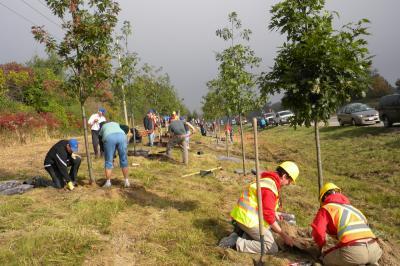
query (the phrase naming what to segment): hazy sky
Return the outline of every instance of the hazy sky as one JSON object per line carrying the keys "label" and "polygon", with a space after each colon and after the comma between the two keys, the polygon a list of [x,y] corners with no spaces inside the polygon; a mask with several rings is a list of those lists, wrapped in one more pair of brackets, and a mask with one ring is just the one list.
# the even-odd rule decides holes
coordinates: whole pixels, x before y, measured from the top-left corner
{"label": "hazy sky", "polygon": [[[273,64],[273,60],[278,46],[282,44],[283,38],[275,32],[270,32],[267,28],[271,17],[269,11],[272,5],[278,3],[278,0],[135,0],[120,0],[121,12],[119,16],[120,23],[119,28],[124,20],[130,21],[134,31],[130,44],[130,50],[138,53],[142,61],[158,67],[163,67],[164,72],[168,73],[173,84],[189,109],[201,109],[201,97],[207,93],[206,82],[214,78],[217,73],[217,65],[215,59],[215,53],[220,51],[227,47],[227,43],[215,36],[216,29],[221,28],[228,24],[227,14],[235,10],[242,21],[244,28],[250,28],[253,32],[250,45],[263,61],[259,71],[267,71]],[[373,67],[393,85],[400,76],[400,32],[397,14],[400,9],[400,0],[327,0],[327,9],[339,11],[340,16],[339,25],[365,18],[371,20],[370,28],[371,36],[367,37],[371,54],[376,56],[373,60]],[[44,26],[59,39],[62,35],[59,19],[51,14],[44,4],[44,0],[0,0],[0,29],[1,35],[0,64],[12,61],[23,63],[27,61],[35,54],[44,55],[43,46],[34,41],[30,29],[32,23]]]}

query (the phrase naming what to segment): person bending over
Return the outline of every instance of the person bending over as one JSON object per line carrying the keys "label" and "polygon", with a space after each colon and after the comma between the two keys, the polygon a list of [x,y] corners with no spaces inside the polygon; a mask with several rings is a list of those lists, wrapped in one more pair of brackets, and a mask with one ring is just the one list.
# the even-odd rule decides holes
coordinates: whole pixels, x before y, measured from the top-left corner
{"label": "person bending over", "polygon": [[121,127],[119,123],[113,122],[107,122],[102,124],[99,135],[100,136],[104,146],[105,170],[105,176],[107,180],[103,186],[106,188],[111,187],[111,178],[113,166],[113,160],[116,149],[118,151],[120,166],[125,180],[124,184],[125,188],[130,186],[129,180],[127,152],[127,139],[126,134]]}

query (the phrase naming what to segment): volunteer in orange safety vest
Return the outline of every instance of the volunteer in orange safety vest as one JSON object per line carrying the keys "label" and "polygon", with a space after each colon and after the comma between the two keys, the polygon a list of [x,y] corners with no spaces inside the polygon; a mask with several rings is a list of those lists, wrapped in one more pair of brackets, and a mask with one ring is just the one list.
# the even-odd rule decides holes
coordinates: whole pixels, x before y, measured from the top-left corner
{"label": "volunteer in orange safety vest", "polygon": [[378,261],[382,254],[382,251],[377,242],[376,237],[368,225],[367,219],[361,211],[351,205],[348,198],[341,193],[341,189],[333,183],[326,183],[321,189],[319,198],[321,206],[312,224],[312,235],[314,240],[321,249],[326,243],[326,233],[336,238],[338,242],[336,246],[325,251],[322,258],[324,265],[338,265],[342,266],[349,265],[378,265]]}
{"label": "volunteer in orange safety vest", "polygon": [[[293,162],[289,161],[285,161],[277,167],[276,172],[262,172],[260,181],[262,200],[264,224],[264,245],[266,252],[270,254],[278,252],[278,248],[271,231],[272,230],[280,235],[286,244],[293,246],[293,239],[282,230],[277,221],[278,217],[276,211],[279,205],[279,194],[281,186],[285,186],[295,181],[299,174],[298,166]],[[235,232],[229,236],[222,239],[219,244],[220,247],[231,247],[241,252],[256,253],[260,253],[261,249],[259,230],[257,195],[256,182],[252,182],[243,192],[230,214],[235,223],[245,234],[240,236]]]}

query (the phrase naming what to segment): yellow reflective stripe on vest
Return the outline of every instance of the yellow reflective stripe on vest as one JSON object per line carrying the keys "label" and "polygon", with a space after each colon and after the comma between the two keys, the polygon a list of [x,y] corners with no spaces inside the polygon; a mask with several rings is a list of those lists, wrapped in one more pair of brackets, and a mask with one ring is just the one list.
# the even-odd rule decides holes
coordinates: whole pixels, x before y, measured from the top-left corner
{"label": "yellow reflective stripe on vest", "polygon": [[[260,179],[260,188],[267,188],[271,190],[277,197],[279,193],[275,183],[272,179],[268,178],[262,178],[264,179]],[[256,182],[254,182],[251,184],[251,188],[252,186],[256,191]]]}
{"label": "yellow reflective stripe on vest", "polygon": [[[367,220],[366,218],[360,211],[349,205],[344,204],[328,203],[327,205],[335,206],[339,207],[340,211],[339,216],[339,223],[337,226],[337,236],[340,241],[342,239],[344,235],[346,235],[350,233],[355,233],[359,232],[370,231],[370,229],[368,225],[367,224]],[[350,219],[352,214],[356,216],[359,220],[350,222]]]}
{"label": "yellow reflective stripe on vest", "polygon": [[[243,194],[243,199],[238,202],[240,206],[244,208],[250,212],[252,212],[257,215],[258,215],[258,202],[254,202],[255,206],[251,206],[252,201],[253,202],[250,198],[249,194],[249,190],[252,189],[252,194],[253,192],[256,200],[256,194],[256,182],[254,182],[250,185],[249,189],[246,189]],[[261,179],[260,182],[260,188],[266,188],[270,189],[278,198],[278,191],[276,185],[274,181],[268,178],[266,179]]]}
{"label": "yellow reflective stripe on vest", "polygon": [[238,201],[238,205],[246,210],[256,213],[257,213],[258,208],[256,207],[251,206],[251,201],[249,197],[248,190],[246,189],[243,193],[243,199],[239,199]]}
{"label": "yellow reflective stripe on vest", "polygon": [[[249,227],[253,227],[258,225],[258,208],[256,184],[257,183],[253,182],[242,192],[241,196],[238,200],[236,205],[231,212],[231,215],[233,219]],[[260,188],[267,188],[271,190],[278,198],[278,191],[275,182],[269,178],[265,178],[260,180]],[[264,221],[264,226],[267,227],[270,225]],[[278,201],[277,204],[278,207]]]}

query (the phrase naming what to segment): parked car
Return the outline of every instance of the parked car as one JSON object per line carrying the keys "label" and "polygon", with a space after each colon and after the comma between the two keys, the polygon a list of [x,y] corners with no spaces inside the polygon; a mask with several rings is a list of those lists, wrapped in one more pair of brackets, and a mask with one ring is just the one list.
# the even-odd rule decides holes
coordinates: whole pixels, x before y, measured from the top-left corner
{"label": "parked car", "polygon": [[337,116],[338,121],[341,126],[346,124],[355,125],[366,125],[371,124],[380,123],[379,115],[378,111],[372,108],[365,104],[361,103],[351,103],[344,106],[338,111]]}
{"label": "parked car", "polygon": [[400,121],[400,94],[393,94],[391,95],[387,95],[382,97],[379,102],[378,109],[381,121],[383,121],[385,127],[390,127],[394,123],[399,123]]}
{"label": "parked car", "polygon": [[266,121],[267,121],[267,125],[269,126],[272,125],[276,125],[276,121],[275,120],[276,114],[273,112],[269,112],[271,113],[264,113],[263,115]]}
{"label": "parked car", "polygon": [[280,125],[282,125],[290,123],[290,118],[294,117],[294,115],[291,111],[287,110],[283,110],[285,111],[280,111],[276,113],[275,120],[276,123]]}

